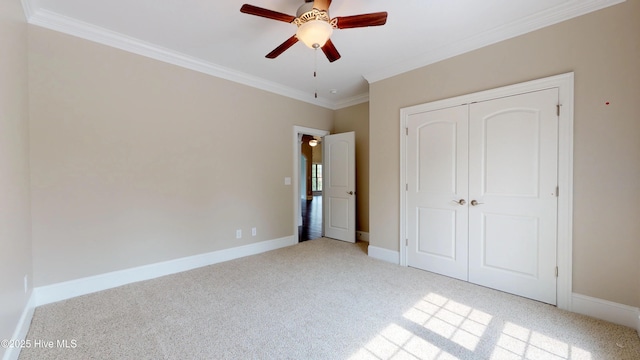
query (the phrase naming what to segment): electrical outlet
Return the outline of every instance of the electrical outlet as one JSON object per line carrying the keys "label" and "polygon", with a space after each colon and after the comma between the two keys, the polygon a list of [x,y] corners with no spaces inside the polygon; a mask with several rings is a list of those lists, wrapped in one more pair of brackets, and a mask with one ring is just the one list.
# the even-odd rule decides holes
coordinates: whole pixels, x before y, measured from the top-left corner
{"label": "electrical outlet", "polygon": [[236,239],[241,239],[242,237],[242,231],[241,229],[237,229],[236,232]]}
{"label": "electrical outlet", "polygon": [[254,227],[252,229],[252,236],[256,236],[257,234],[257,229],[258,228]]}
{"label": "electrical outlet", "polygon": [[25,295],[28,291],[28,275],[25,275],[24,278],[24,289]]}

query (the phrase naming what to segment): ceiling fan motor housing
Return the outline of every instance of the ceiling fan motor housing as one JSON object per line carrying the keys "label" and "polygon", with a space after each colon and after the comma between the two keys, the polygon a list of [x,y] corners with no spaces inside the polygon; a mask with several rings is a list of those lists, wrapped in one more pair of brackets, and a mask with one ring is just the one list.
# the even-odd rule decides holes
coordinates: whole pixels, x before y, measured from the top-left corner
{"label": "ceiling fan motor housing", "polygon": [[313,2],[308,2],[299,7],[296,14],[296,19],[293,21],[299,26],[304,23],[313,20],[323,20],[329,22],[330,20],[329,14],[327,10],[320,10],[313,8]]}

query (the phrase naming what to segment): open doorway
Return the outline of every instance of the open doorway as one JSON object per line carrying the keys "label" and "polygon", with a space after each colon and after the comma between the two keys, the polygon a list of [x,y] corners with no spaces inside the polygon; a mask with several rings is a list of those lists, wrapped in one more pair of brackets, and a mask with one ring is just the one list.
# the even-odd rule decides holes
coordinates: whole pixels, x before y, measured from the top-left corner
{"label": "open doorway", "polygon": [[295,227],[299,242],[315,239],[323,236],[323,206],[322,179],[323,171],[322,148],[322,138],[329,133],[328,131],[294,126],[294,181],[292,182],[295,186],[294,214],[296,214]]}
{"label": "open doorway", "polygon": [[323,198],[322,177],[323,173],[322,144],[322,137],[303,134],[301,139],[300,146],[301,161],[300,164],[300,210],[302,219],[302,223],[299,227],[298,235],[300,242],[316,239],[323,236]]}

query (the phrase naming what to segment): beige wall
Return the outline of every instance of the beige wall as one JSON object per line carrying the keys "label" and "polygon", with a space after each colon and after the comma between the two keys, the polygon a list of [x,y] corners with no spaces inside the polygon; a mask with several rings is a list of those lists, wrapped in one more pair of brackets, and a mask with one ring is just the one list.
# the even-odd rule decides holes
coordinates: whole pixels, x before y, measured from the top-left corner
{"label": "beige wall", "polygon": [[369,232],[369,103],[364,103],[337,110],[336,109],[332,133],[339,133],[355,131],[356,149],[356,191],[357,199],[356,203],[357,211],[357,222],[356,227],[358,231]]}
{"label": "beige wall", "polygon": [[[29,297],[24,291],[24,275],[32,277],[29,196],[28,128],[27,43],[27,27],[20,0],[0,0],[0,223],[0,339],[11,339]],[[0,347],[0,358],[4,357],[5,349]]]}
{"label": "beige wall", "polygon": [[575,71],[573,278],[574,292],[633,306],[640,306],[639,262],[640,256],[640,225],[638,207],[640,196],[640,0],[629,0],[624,3],[407,73],[372,84],[370,89],[371,115],[371,166],[371,245],[398,251],[399,207],[399,108],[571,71]]}
{"label": "beige wall", "polygon": [[[293,186],[284,186],[284,178],[292,176],[291,134],[295,125],[330,130],[333,120],[333,111],[90,42],[33,26],[29,32],[30,67],[31,149],[34,276],[36,286],[40,286],[137,266],[293,235]],[[243,229],[243,239],[235,240],[235,229]],[[257,227],[257,237],[250,237],[250,227]]]}

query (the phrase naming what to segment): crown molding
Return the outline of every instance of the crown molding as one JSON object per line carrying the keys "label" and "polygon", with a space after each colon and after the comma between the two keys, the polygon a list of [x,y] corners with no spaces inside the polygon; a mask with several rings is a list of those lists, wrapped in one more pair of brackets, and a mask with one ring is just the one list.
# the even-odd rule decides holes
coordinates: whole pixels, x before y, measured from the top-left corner
{"label": "crown molding", "polygon": [[23,8],[29,24],[49,29],[98,43],[185,68],[273,93],[333,110],[337,109],[337,103],[325,98],[320,97],[316,99],[308,93],[251,75],[218,65],[138,39],[65,16],[57,13],[42,9],[33,9],[32,0],[22,0]]}
{"label": "crown molding", "polygon": [[626,1],[627,0],[572,0],[560,5],[546,10],[536,14],[467,38],[447,45],[436,50],[378,70],[364,75],[369,84],[382,80],[462,54],[549,26]]}
{"label": "crown molding", "polygon": [[370,101],[369,100],[369,92],[341,100],[336,102],[335,105],[334,110],[336,110],[356,105]]}
{"label": "crown molding", "polygon": [[28,21],[32,16],[33,14],[33,8],[31,4],[31,1],[33,0],[21,0],[22,8],[23,6],[23,11],[25,15],[25,17]]}

